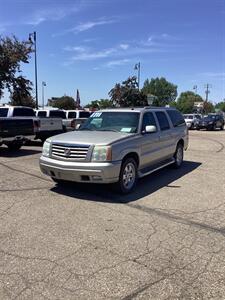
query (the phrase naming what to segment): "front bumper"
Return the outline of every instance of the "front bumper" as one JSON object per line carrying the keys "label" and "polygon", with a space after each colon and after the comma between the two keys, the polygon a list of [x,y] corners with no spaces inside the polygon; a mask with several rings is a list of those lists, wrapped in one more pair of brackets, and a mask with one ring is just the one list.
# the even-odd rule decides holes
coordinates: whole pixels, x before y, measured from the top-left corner
{"label": "front bumper", "polygon": [[119,176],[121,165],[121,161],[111,162],[74,162],[62,161],[42,156],[41,155],[40,162],[40,169],[44,174],[57,179],[61,180],[78,182],[101,183],[114,183],[119,180]]}

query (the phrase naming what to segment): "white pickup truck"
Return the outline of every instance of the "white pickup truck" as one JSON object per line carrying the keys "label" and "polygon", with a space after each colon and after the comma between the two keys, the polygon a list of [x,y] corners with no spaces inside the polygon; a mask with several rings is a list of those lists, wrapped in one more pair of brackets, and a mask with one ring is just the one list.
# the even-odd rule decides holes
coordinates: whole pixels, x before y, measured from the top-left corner
{"label": "white pickup truck", "polygon": [[7,109],[7,112],[5,112],[5,117],[8,118],[15,118],[13,117],[22,118],[26,118],[33,119],[37,125],[37,129],[35,133],[35,139],[39,139],[43,141],[50,137],[64,132],[63,126],[61,118],[46,118],[36,117],[35,111],[33,109],[29,107],[19,106],[6,106],[5,109]]}
{"label": "white pickup truck", "polygon": [[77,125],[81,125],[82,124],[89,118],[92,113],[92,112],[87,111],[83,110],[64,110],[66,117],[65,124],[67,131],[70,131],[76,129]]}

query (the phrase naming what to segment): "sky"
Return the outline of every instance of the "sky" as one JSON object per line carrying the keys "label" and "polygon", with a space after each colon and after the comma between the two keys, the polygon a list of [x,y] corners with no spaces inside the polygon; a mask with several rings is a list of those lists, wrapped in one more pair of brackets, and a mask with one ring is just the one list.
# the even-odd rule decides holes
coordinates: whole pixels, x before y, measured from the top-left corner
{"label": "sky", "polygon": [[[82,105],[101,98],[108,98],[108,93],[115,84],[137,74],[134,65],[140,61],[141,67],[140,87],[142,87],[145,80],[157,77],[163,77],[178,86],[178,93],[193,89],[197,84],[197,93],[205,98],[205,85],[210,83],[210,91],[209,98],[214,104],[225,99],[225,0],[53,0],[0,0],[0,35],[4,37],[14,35],[21,40],[27,40],[30,33],[37,31],[38,94],[40,103],[42,99],[42,81],[46,82],[44,93],[45,100],[52,97],[59,97],[65,94],[75,97],[77,88],[79,89]],[[23,75],[34,82],[34,54],[31,54],[30,63],[22,66]],[[9,94],[5,93],[5,98],[0,100],[1,103],[7,100]]]}

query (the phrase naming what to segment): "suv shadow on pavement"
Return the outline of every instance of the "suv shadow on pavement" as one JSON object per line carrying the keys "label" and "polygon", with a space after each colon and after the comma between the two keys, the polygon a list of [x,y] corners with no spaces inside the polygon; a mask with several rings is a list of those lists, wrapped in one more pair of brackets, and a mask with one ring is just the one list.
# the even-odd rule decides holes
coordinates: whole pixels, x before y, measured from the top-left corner
{"label": "suv shadow on pavement", "polygon": [[16,151],[10,151],[8,148],[4,147],[0,147],[0,157],[11,158],[11,157],[14,158],[26,156],[38,154],[40,154],[42,151],[41,147],[40,150],[36,150],[24,148],[22,148]]}
{"label": "suv shadow on pavement", "polygon": [[56,184],[51,190],[56,193],[84,200],[89,201],[112,203],[127,203],[138,200],[146,196],[148,196],[164,187],[180,189],[180,185],[173,185],[172,183],[178,179],[184,176],[198,168],[202,164],[198,162],[188,161],[184,161],[182,167],[179,169],[172,169],[171,167],[167,167],[143,178],[139,179],[135,190],[131,193],[127,195],[121,195],[116,193],[111,186],[102,184],[90,184],[67,182],[63,184],[58,185]]}

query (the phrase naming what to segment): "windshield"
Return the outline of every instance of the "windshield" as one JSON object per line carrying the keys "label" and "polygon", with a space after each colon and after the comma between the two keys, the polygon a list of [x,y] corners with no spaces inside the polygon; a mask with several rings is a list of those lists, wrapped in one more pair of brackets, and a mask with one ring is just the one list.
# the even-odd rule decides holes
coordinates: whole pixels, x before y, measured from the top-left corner
{"label": "windshield", "polygon": [[136,112],[96,112],[91,115],[91,117],[81,126],[80,130],[84,130],[105,131],[111,131],[129,133],[136,133],[138,129],[139,121],[139,116],[140,114]]}
{"label": "windshield", "polygon": [[215,119],[215,115],[209,115],[207,116],[206,116],[202,119],[207,120],[214,120]]}

